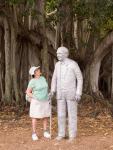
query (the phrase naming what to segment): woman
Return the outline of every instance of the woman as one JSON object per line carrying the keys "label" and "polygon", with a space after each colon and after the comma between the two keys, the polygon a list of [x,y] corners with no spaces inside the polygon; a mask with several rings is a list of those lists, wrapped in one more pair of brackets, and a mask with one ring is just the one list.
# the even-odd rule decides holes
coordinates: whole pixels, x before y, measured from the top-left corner
{"label": "woman", "polygon": [[42,119],[43,121],[44,137],[46,138],[50,138],[50,134],[47,131],[47,117],[51,116],[50,115],[50,107],[48,99],[48,85],[45,78],[42,75],[41,71],[40,66],[36,67],[35,66],[30,68],[29,73],[33,78],[30,80],[26,91],[26,95],[28,99],[30,102],[30,116],[32,119],[32,140],[38,140],[38,137],[36,133],[36,123],[37,119]]}

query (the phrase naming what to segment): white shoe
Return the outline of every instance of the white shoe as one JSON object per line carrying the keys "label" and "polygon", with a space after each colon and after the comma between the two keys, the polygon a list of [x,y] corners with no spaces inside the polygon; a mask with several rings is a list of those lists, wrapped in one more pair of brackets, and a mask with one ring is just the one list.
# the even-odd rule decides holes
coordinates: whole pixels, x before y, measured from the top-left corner
{"label": "white shoe", "polygon": [[47,138],[51,138],[50,134],[46,131],[44,131],[44,137]]}
{"label": "white shoe", "polygon": [[34,141],[38,140],[38,135],[37,137],[36,133],[33,133],[32,136],[32,140]]}

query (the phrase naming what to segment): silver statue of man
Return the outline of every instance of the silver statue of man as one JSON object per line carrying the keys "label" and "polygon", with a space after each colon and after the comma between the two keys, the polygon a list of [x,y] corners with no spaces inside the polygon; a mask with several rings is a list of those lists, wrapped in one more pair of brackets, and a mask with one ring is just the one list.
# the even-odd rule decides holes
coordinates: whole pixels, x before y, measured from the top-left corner
{"label": "silver statue of man", "polygon": [[52,94],[53,96],[56,91],[57,100],[57,104],[58,122],[58,135],[56,139],[59,140],[65,138],[66,134],[66,112],[68,112],[68,126],[69,136],[69,140],[73,140],[76,136],[77,132],[77,105],[79,101],[81,98],[82,93],[83,79],[82,74],[79,67],[77,63],[71,59],[68,58],[69,54],[69,52],[67,48],[65,47],[59,47],[57,50],[57,57],[59,61],[56,63],[52,79],[51,86],[51,96]]}

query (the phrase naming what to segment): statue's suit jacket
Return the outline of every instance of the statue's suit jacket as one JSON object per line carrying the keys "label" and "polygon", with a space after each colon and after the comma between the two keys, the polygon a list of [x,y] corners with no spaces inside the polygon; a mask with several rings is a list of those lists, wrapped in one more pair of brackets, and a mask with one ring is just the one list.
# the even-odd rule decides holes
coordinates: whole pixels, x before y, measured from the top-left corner
{"label": "statue's suit jacket", "polygon": [[74,61],[68,58],[67,58],[62,62],[58,61],[55,66],[55,67],[52,79],[51,86],[51,90],[52,92],[56,92],[57,94],[57,99],[62,99],[62,92],[66,92],[70,100],[73,99],[75,99],[76,94],[81,95],[82,95],[83,78],[82,75],[81,71],[77,63]]}

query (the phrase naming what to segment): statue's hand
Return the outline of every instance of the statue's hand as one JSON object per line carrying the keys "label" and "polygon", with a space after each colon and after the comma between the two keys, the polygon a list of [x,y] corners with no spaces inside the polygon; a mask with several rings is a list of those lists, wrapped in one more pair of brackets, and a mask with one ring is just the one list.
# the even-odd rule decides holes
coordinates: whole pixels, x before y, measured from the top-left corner
{"label": "statue's hand", "polygon": [[75,99],[78,104],[81,98],[81,95],[76,94]]}

